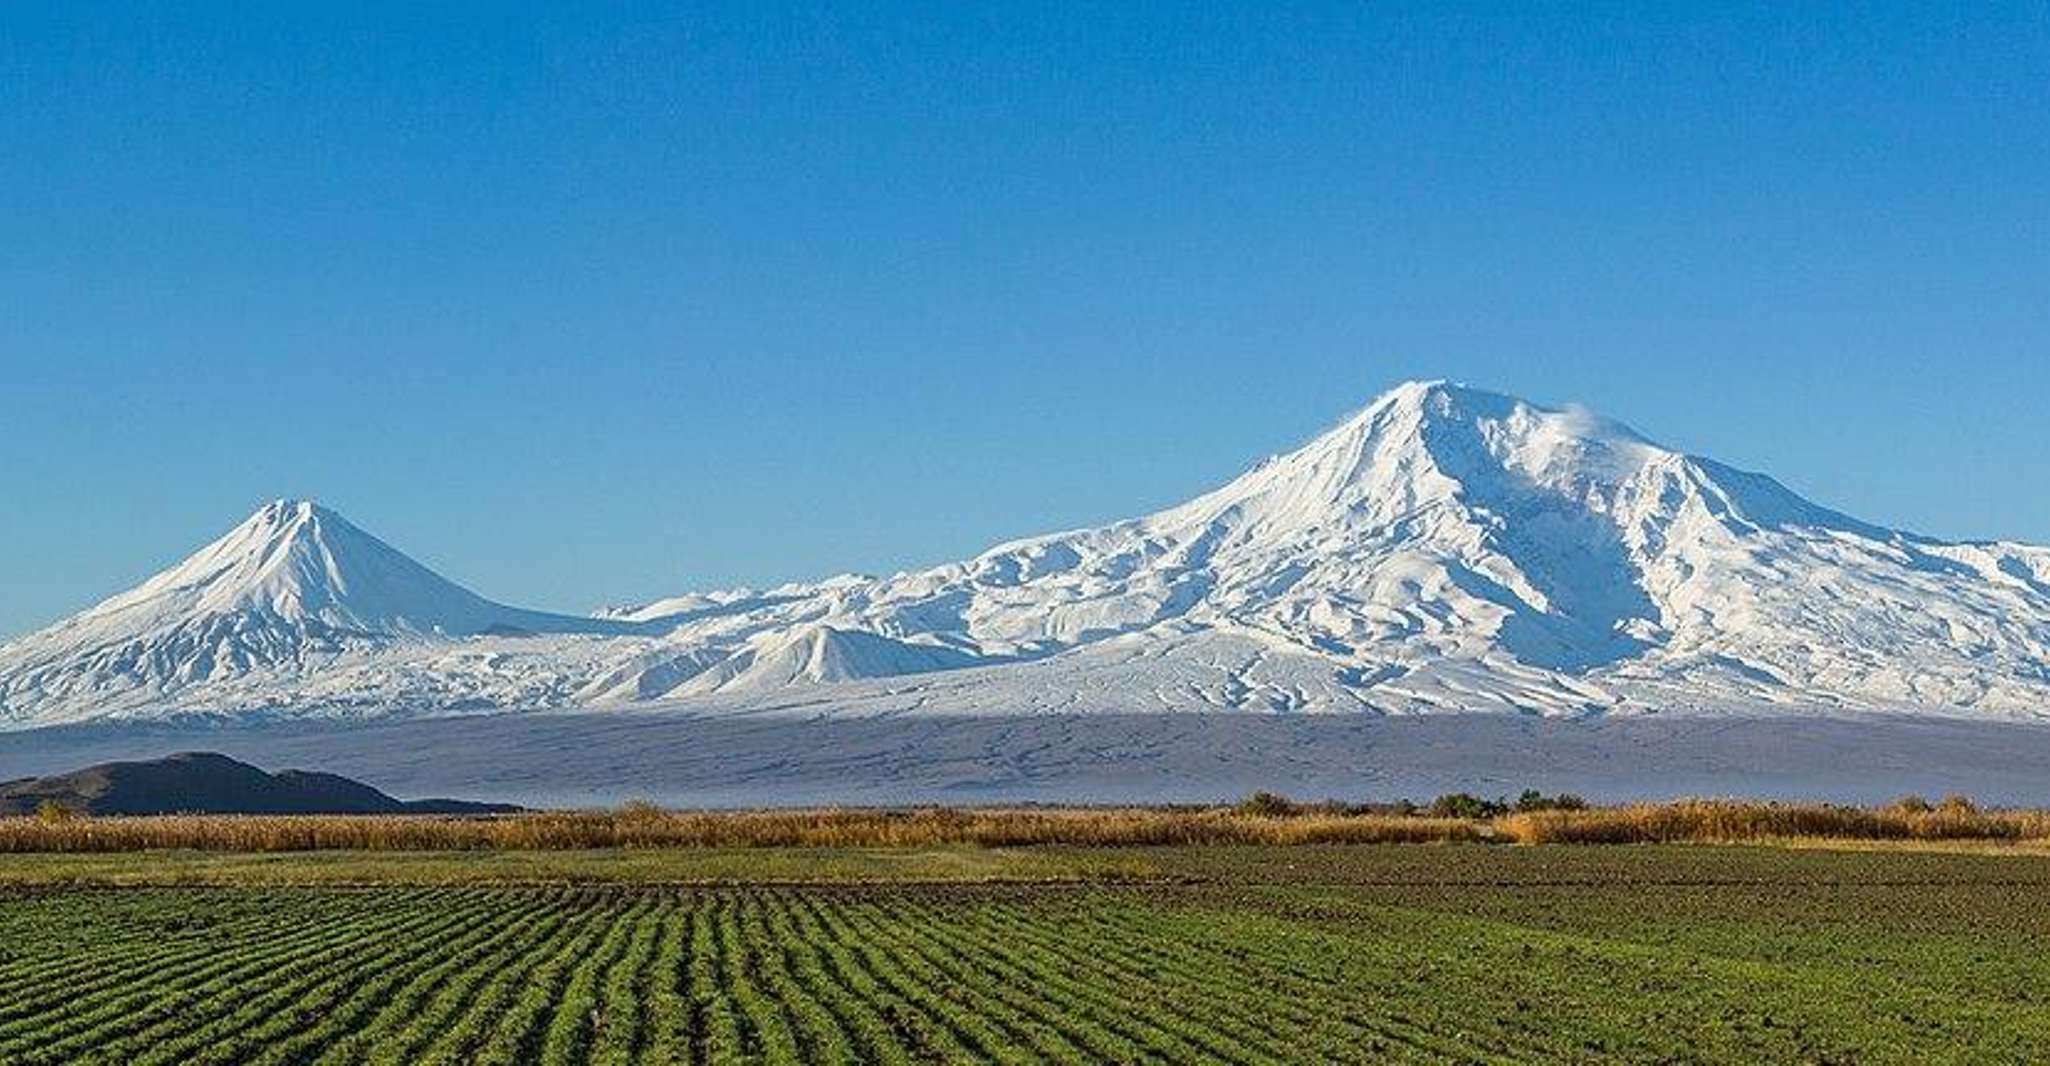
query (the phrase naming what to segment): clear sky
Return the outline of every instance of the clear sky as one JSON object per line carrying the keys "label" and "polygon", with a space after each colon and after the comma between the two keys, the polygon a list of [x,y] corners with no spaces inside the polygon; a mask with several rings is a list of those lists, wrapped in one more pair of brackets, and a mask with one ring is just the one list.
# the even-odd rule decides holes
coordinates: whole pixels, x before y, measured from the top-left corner
{"label": "clear sky", "polygon": [[1813,498],[1868,519],[1946,536],[2050,540],[2050,8],[2042,4],[1118,5],[1035,3],[789,7],[724,5],[0,4],[0,635],[47,623],[166,566],[273,496],[315,497],[444,573],[500,600],[572,611],[710,586],[892,569],[962,557],[1001,539],[1128,516],[1188,497],[1303,439],[1405,377],[1447,377],[1548,402],[1581,401],[1670,444],[1771,473]]}

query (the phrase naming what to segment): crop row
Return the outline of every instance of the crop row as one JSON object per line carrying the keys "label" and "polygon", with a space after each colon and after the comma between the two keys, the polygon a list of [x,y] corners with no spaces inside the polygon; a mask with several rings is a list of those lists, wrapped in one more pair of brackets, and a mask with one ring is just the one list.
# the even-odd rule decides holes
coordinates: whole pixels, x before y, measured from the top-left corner
{"label": "crop row", "polygon": [[[485,1063],[1065,1061],[1288,1062],[1299,1051],[1310,1007],[1270,1016],[1214,970],[1199,945],[1152,944],[1144,930],[1101,921],[1085,943],[1023,904],[956,905],[917,896],[759,891],[407,890],[269,893],[273,907],[244,907],[235,892],[177,891],[60,895],[7,901],[0,927],[17,949],[0,962],[0,1061],[12,1063]],[[99,942],[78,951],[79,910],[98,910]],[[1324,1035],[1349,1039],[1369,1029],[1339,1026]]]}
{"label": "crop row", "polygon": [[[1879,979],[1850,956],[1767,957],[1772,941],[1710,930],[1689,938],[1641,921],[1617,928],[1417,900],[1399,905],[1371,902],[1365,889],[970,888],[516,888],[320,890],[151,889],[0,897],[0,1063],[544,1063],[1291,1062],[1882,1059],[1975,1041],[1980,1048],[2042,1046],[2050,1018],[2027,998],[1958,1000],[1908,977]],[[1869,945],[1911,963],[1929,939]],[[1553,896],[1568,911],[1581,887]]]}

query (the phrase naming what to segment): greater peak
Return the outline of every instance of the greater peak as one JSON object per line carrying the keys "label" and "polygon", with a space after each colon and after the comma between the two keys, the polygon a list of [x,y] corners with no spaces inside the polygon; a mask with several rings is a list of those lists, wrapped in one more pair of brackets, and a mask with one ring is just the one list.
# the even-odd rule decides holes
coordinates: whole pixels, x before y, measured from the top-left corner
{"label": "greater peak", "polygon": [[1408,380],[1388,390],[1374,400],[1365,410],[1369,412],[1398,409],[1443,415],[1462,412],[1485,417],[1502,415],[1518,407],[1534,406],[1516,397],[1444,379]]}
{"label": "greater peak", "polygon": [[1627,424],[1600,415],[1584,407],[1570,404],[1560,408],[1549,407],[1512,395],[1442,379],[1407,381],[1389,389],[1358,413],[1348,424],[1367,425],[1381,424],[1440,425],[1451,423],[1512,423],[1562,436],[1639,444],[1655,444]]}

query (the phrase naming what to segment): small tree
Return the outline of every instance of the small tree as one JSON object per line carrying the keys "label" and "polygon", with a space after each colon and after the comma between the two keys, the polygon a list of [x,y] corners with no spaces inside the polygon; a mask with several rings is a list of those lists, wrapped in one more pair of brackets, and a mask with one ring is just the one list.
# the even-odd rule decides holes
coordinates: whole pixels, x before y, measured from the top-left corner
{"label": "small tree", "polygon": [[36,812],[38,819],[47,824],[59,824],[71,821],[76,817],[76,813],[56,799],[44,799],[39,804]]}
{"label": "small tree", "polygon": [[1468,793],[1461,792],[1441,795],[1434,800],[1429,809],[1429,814],[1434,817],[1476,820],[1490,818],[1502,813],[1508,808],[1506,802],[1491,802]]}
{"label": "small tree", "polygon": [[1296,813],[1297,805],[1286,797],[1276,793],[1262,790],[1255,792],[1239,803],[1237,809],[1240,814],[1257,817],[1283,817]]}
{"label": "small tree", "polygon": [[1514,810],[1519,813],[1526,813],[1555,810],[1581,810],[1587,806],[1586,801],[1580,796],[1570,793],[1561,793],[1555,796],[1547,796],[1535,789],[1527,789],[1519,795],[1513,806]]}
{"label": "small tree", "polygon": [[661,821],[665,813],[661,807],[650,800],[635,797],[626,801],[619,805],[615,812],[615,818],[622,823],[642,824]]}

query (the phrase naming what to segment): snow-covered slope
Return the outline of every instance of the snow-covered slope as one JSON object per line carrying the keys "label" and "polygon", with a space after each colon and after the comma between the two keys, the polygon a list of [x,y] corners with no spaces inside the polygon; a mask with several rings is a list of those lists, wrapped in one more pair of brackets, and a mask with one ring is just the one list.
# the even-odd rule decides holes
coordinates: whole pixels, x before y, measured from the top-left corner
{"label": "snow-covered slope", "polygon": [[890,705],[951,710],[1222,706],[1262,709],[1502,709],[1568,714],[1608,708],[1717,709],[1763,704],[1964,709],[2000,713],[2050,712],[2050,582],[2042,580],[2046,551],[2007,544],[1954,545],[1878,528],[1808,503],[1770,479],[1659,447],[1626,427],[1579,411],[1546,411],[1504,396],[1436,382],[1400,387],[1317,439],[1190,503],[1131,522],[1005,544],[965,563],[874,581],[845,580],[617,612],[618,617],[673,622],[672,642],[689,647],[799,624],[826,624],[1028,663],[937,679]]}
{"label": "snow-covered slope", "polygon": [[[160,700],[122,706],[403,710],[672,702],[697,709],[984,713],[1212,709],[1408,712],[1480,709],[1534,713],[1878,709],[2013,716],[2050,713],[2050,549],[1998,543],[1952,544],[1881,528],[1808,503],[1771,479],[1663,448],[1618,423],[1441,382],[1404,384],[1315,440],[1183,505],[1124,523],[1007,543],[965,562],[879,579],[853,576],[771,589],[702,593],[601,612],[600,623],[632,628],[612,635],[486,637],[501,609],[425,575],[480,607],[392,605],[421,580],[394,580],[357,606],[377,623],[356,628],[410,636],[292,673],[286,700],[258,669],[242,688],[189,672],[154,682]],[[69,630],[108,632],[110,606],[135,598],[161,604],[163,621],[224,615],[164,599],[165,578],[0,652],[0,717],[37,721],[97,713],[67,687],[83,658]],[[502,623],[539,634],[574,628],[557,624]],[[104,654],[91,676],[121,676]]]}
{"label": "snow-covered slope", "polygon": [[331,511],[312,503],[280,500],[264,506],[222,537],[144,584],[0,650],[0,717],[65,720],[194,701],[205,707],[219,694],[235,693],[224,705],[239,708],[294,703],[291,687],[296,680],[402,645],[441,646],[452,638],[544,634],[631,634],[633,625],[516,609],[494,603],[440,577]]}

